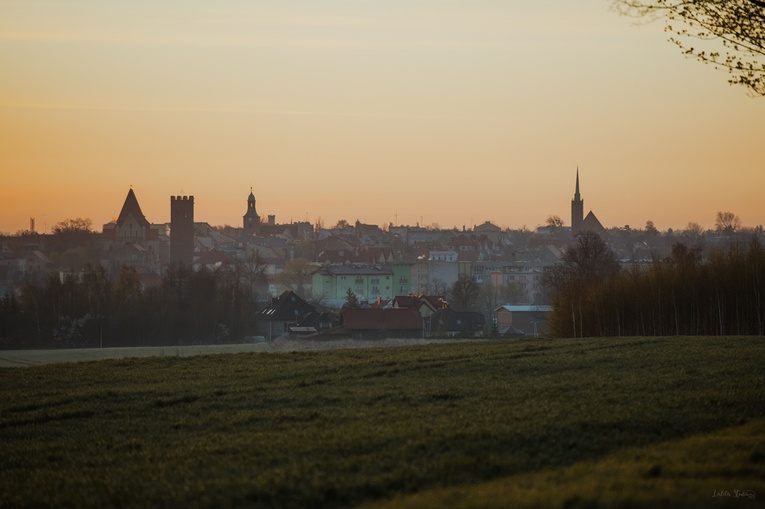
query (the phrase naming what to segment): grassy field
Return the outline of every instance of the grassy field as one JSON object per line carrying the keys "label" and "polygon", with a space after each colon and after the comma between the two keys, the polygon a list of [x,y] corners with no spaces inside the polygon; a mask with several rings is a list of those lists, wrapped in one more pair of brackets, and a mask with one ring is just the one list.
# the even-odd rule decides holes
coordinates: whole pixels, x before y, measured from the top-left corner
{"label": "grassy field", "polygon": [[765,338],[651,338],[469,342],[405,347],[274,353],[248,353],[125,359],[0,369],[0,507],[662,507],[761,507],[765,498]]}

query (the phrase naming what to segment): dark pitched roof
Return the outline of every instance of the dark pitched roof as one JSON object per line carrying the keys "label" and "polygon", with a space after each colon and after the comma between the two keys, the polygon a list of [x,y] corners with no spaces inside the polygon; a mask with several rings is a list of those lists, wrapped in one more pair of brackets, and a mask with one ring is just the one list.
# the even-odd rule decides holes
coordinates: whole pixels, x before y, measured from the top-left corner
{"label": "dark pitched roof", "polygon": [[150,224],[143,214],[134,192],[132,188],[131,188],[128,193],[118,218],[116,224],[122,226],[128,217],[132,215],[139,224],[149,230]]}
{"label": "dark pitched roof", "polygon": [[436,311],[433,315],[431,325],[432,330],[442,330],[452,332],[473,332],[478,330],[485,325],[485,319],[482,313],[468,311],[462,312],[456,311],[450,308],[447,308]]}
{"label": "dark pitched roof", "polygon": [[321,263],[343,263],[347,262],[354,263],[361,262],[363,259],[355,254],[354,250],[348,249],[331,249],[320,252],[316,260]]}
{"label": "dark pitched roof", "polygon": [[227,265],[233,265],[234,262],[230,256],[223,252],[215,248],[205,253],[193,263],[193,265],[202,266],[211,266],[216,264]]}
{"label": "dark pitched roof", "polygon": [[315,308],[292,291],[286,291],[278,297],[273,298],[268,306],[258,313],[258,318],[262,320],[285,321],[297,320],[311,312],[315,311]]}
{"label": "dark pitched roof", "polygon": [[410,294],[405,296],[395,296],[391,304],[393,308],[399,308],[420,309],[422,305],[428,305],[432,310],[437,310],[448,306],[444,298],[440,296],[436,296],[414,295]]}
{"label": "dark pitched roof", "polygon": [[482,224],[474,227],[474,231],[479,232],[484,232],[488,231],[493,232],[501,232],[501,228],[495,225],[489,221],[486,221]]}
{"label": "dark pitched roof", "polygon": [[299,327],[312,327],[315,329],[325,328],[321,325],[328,324],[332,326],[337,324],[339,320],[339,316],[333,314],[333,313],[317,311],[313,311],[301,318],[298,324]]}
{"label": "dark pitched roof", "polygon": [[398,296],[394,297],[392,305],[396,308],[412,308],[416,309],[419,308],[420,300],[419,296],[411,295],[405,296]]}

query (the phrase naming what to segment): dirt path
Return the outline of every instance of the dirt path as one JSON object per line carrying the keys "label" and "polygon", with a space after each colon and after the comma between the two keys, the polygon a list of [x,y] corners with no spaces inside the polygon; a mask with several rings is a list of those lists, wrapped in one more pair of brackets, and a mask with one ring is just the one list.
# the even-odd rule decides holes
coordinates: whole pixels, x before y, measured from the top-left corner
{"label": "dirt path", "polygon": [[280,339],[268,342],[249,344],[211,345],[177,346],[74,349],[42,350],[0,350],[0,367],[22,367],[55,363],[78,362],[139,357],[164,356],[179,357],[223,353],[258,352],[286,352],[378,347],[395,347],[458,341],[460,340],[404,339],[362,340],[343,339],[339,340],[299,340]]}

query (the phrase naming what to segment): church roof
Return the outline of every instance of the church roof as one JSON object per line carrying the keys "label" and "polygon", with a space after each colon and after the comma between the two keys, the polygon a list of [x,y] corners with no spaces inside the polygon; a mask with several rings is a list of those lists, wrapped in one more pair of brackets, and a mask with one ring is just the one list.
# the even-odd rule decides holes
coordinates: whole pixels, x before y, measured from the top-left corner
{"label": "church roof", "polygon": [[591,210],[584,219],[581,224],[578,230],[581,232],[586,231],[591,231],[598,234],[603,238],[607,236],[607,232],[598,219]]}
{"label": "church roof", "polygon": [[133,216],[140,225],[148,229],[150,224],[143,214],[134,192],[132,188],[129,191],[117,220],[117,225],[120,226],[127,220],[129,216]]}

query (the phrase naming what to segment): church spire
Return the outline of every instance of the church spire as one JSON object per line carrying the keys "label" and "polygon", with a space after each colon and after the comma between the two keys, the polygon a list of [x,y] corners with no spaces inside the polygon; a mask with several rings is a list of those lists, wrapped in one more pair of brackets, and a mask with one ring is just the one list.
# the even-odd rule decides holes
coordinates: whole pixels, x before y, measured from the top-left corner
{"label": "church spire", "polygon": [[577,165],[576,184],[574,198],[571,203],[571,229],[574,234],[578,232],[582,224],[584,218],[583,209],[583,202],[581,199],[579,183],[579,171]]}
{"label": "church spire", "polygon": [[575,201],[579,201],[581,200],[580,196],[579,177],[579,172],[578,167],[577,165],[576,180],[576,185],[574,199]]}
{"label": "church spire", "polygon": [[246,213],[243,217],[243,229],[246,236],[258,232],[260,224],[260,218],[256,211],[256,201],[251,186],[251,191],[247,200],[247,209]]}

